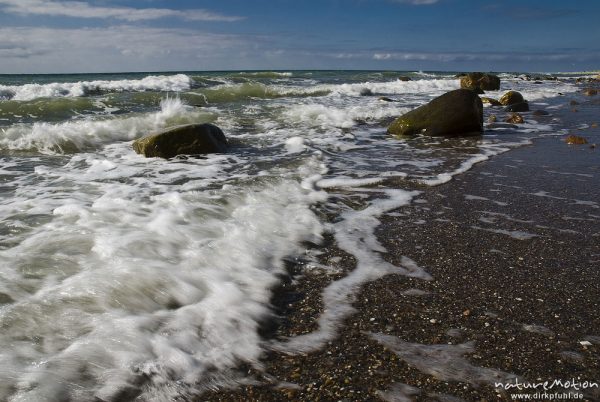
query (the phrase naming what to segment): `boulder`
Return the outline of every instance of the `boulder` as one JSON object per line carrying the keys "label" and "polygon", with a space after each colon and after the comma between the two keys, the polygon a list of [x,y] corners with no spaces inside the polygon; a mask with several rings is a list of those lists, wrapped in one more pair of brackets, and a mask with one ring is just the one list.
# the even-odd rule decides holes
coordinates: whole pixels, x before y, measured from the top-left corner
{"label": "boulder", "polygon": [[529,111],[529,106],[527,102],[519,102],[521,103],[512,104],[505,107],[504,110],[508,112],[525,112]]}
{"label": "boulder", "polygon": [[137,140],[133,142],[133,148],[137,154],[142,154],[147,157],[155,157],[170,158],[179,155],[187,155],[217,153],[224,153],[227,149],[227,139],[219,127],[211,124],[190,124],[173,127]]}
{"label": "boulder", "polygon": [[515,91],[507,91],[499,100],[500,103],[505,106],[520,103],[525,102],[525,100],[521,94],[519,92]]}
{"label": "boulder", "polygon": [[388,128],[388,134],[400,136],[415,135],[420,133],[433,136],[466,136],[481,135],[483,131],[483,106],[481,100],[473,91],[465,89],[451,91],[436,98],[430,102],[399,117]]}
{"label": "boulder", "polygon": [[495,75],[478,72],[472,72],[474,73],[469,73],[464,76],[460,77],[461,88],[475,90],[500,90],[500,81],[499,77]]}
{"label": "boulder", "polygon": [[482,102],[485,104],[489,104],[492,106],[501,106],[501,103],[497,100],[492,98],[486,97],[481,97]]}

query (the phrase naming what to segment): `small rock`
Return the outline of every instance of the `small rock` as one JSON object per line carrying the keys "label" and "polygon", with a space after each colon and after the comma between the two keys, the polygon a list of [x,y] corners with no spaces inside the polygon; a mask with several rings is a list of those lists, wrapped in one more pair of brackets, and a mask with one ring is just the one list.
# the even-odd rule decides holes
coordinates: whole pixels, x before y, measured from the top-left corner
{"label": "small rock", "polygon": [[598,91],[595,89],[590,88],[583,91],[583,94],[587,96],[593,96],[597,95]]}
{"label": "small rock", "polygon": [[497,116],[495,115],[490,115],[488,118],[488,123],[493,123],[497,121]]}
{"label": "small rock", "polygon": [[388,97],[380,97],[378,98],[380,101],[391,102],[395,102],[397,101]]}
{"label": "small rock", "polygon": [[411,78],[407,76],[401,76],[397,78],[399,79],[397,80],[405,82],[407,81],[411,81]]}
{"label": "small rock", "polygon": [[524,119],[523,118],[520,114],[516,113],[514,113],[506,119],[505,122],[513,124],[522,124],[524,123]]}
{"label": "small rock", "polygon": [[584,138],[579,136],[573,135],[569,135],[565,140],[566,143],[570,145],[581,145],[588,144],[588,141]]}
{"label": "small rock", "polygon": [[360,96],[373,96],[373,92],[368,88],[362,88],[360,92]]}

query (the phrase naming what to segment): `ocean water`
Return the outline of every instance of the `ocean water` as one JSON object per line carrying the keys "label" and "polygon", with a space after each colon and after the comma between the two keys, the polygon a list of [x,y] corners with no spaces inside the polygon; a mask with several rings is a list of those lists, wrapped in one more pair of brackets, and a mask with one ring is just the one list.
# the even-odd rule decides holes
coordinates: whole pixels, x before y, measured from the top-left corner
{"label": "ocean water", "polygon": [[[0,76],[0,400],[16,401],[109,400],[138,397],[142,400],[168,401],[178,396],[197,395],[216,386],[242,380],[234,369],[241,364],[256,364],[268,347],[298,354],[318,348],[335,335],[339,324],[351,311],[352,294],[362,283],[392,273],[431,280],[425,269],[406,255],[402,266],[392,266],[381,257],[385,250],[373,236],[380,216],[413,201],[423,187],[441,185],[490,157],[530,143],[537,136],[565,134],[560,120],[526,115],[526,123],[516,128],[488,128],[482,138],[449,139],[420,137],[398,140],[385,135],[392,118],[460,86],[454,73],[327,71],[256,72],[213,72]],[[315,261],[325,235],[333,236],[335,246],[355,256],[358,265],[351,274],[328,287],[323,296],[327,311],[319,318],[319,330],[276,344],[259,337],[260,324],[272,317],[271,295],[285,271],[285,260]],[[173,125],[206,122],[220,126],[232,144],[229,153],[167,160],[143,158],[132,151],[132,140]],[[555,81],[528,82],[517,74],[501,74],[503,88],[485,95],[497,98],[509,88],[522,92],[532,108],[551,111],[565,107],[564,95],[578,91],[573,78],[565,74]],[[498,113],[486,106],[485,115]],[[397,79],[409,75],[411,82]],[[395,102],[380,101],[382,95]]]}

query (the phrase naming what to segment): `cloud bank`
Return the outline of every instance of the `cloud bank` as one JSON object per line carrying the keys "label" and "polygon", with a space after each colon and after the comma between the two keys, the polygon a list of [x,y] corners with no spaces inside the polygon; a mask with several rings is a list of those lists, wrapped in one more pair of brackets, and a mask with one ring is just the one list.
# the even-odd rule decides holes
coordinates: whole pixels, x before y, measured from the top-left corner
{"label": "cloud bank", "polygon": [[6,13],[28,16],[29,15],[58,16],[80,18],[117,19],[131,22],[153,20],[169,17],[173,17],[191,21],[209,21],[232,22],[241,20],[245,17],[235,16],[230,16],[199,9],[179,10],[160,8],[105,7],[99,6],[94,6],[82,1],[60,1],[38,0],[0,0],[0,10]]}

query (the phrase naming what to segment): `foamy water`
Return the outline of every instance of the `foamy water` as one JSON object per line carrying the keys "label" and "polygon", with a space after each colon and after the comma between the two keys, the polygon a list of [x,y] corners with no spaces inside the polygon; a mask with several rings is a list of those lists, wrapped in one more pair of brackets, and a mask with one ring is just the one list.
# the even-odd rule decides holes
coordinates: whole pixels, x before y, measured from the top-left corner
{"label": "foamy water", "polygon": [[[258,365],[262,352],[274,348],[291,354],[313,351],[335,337],[342,321],[353,312],[352,302],[361,285],[390,273],[426,280],[432,279],[424,266],[407,254],[397,267],[383,260],[385,251],[375,236],[380,216],[412,202],[418,195],[408,184],[439,186],[493,156],[530,143],[532,138],[555,130],[554,123],[526,117],[527,124],[517,129],[487,132],[482,138],[448,139],[422,137],[397,141],[384,134],[389,120],[460,85],[451,74],[412,73],[413,81],[401,81],[393,73],[245,72],[146,75],[95,76],[70,81],[67,75],[34,82],[31,76],[0,83],[0,168],[0,401],[110,400],[125,395],[139,396],[143,400],[169,401],[178,396],[198,395],[208,388],[240,379],[234,369],[242,363]],[[292,257],[308,258],[307,249],[318,248],[324,235],[331,234],[337,247],[353,255],[358,265],[349,275],[329,284],[322,295],[326,306],[317,331],[281,342],[261,339],[258,328],[272,316],[271,295],[285,271],[284,262]],[[132,152],[131,141],[152,132],[179,124],[209,122],[221,126],[233,145],[229,153],[198,158],[146,159]],[[558,94],[576,90],[567,80],[538,85],[507,77],[502,88],[519,90],[530,100],[532,109],[558,105]],[[507,236],[524,241],[533,233],[505,232]],[[485,202],[473,194],[469,202]],[[389,97],[395,102],[383,102],[379,96]]]}

